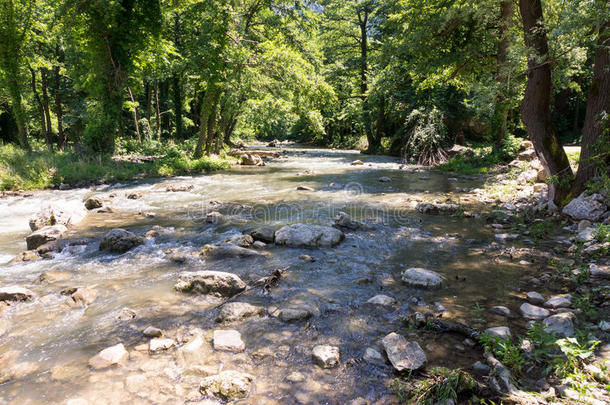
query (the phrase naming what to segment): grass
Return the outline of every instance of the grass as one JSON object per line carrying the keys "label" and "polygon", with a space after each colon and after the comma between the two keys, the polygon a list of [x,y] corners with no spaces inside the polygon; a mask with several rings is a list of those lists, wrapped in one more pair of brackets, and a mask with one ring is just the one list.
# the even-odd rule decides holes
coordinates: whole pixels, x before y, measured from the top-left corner
{"label": "grass", "polygon": [[155,154],[166,155],[154,161],[141,163],[124,161],[115,161],[106,156],[91,156],[69,152],[58,152],[38,151],[29,153],[13,145],[0,146],[0,190],[31,190],[51,188],[61,184],[76,185],[82,183],[124,181],[142,177],[168,177],[180,175],[197,174],[229,168],[230,164],[230,158],[224,157],[204,157],[200,159],[192,159],[190,152],[172,145],[158,146]]}
{"label": "grass", "polygon": [[471,375],[460,369],[450,369],[442,367],[436,367],[431,369],[425,379],[416,380],[412,380],[410,374],[402,378],[395,379],[391,384],[390,388],[394,391],[401,403],[410,404],[432,405],[439,403],[445,403],[448,399],[457,402],[459,396],[471,394],[476,390],[477,384]]}

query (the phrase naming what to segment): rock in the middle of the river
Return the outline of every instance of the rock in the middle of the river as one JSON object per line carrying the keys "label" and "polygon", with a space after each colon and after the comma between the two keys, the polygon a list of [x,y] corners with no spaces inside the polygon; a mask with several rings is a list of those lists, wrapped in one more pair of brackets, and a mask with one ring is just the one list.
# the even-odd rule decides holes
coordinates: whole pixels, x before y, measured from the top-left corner
{"label": "rock in the middle of the river", "polygon": [[175,289],[182,292],[191,292],[221,296],[230,297],[246,289],[247,285],[236,275],[231,273],[215,271],[199,271],[197,272],[185,272],[181,274],[179,280],[175,285]]}
{"label": "rock in the middle of the river", "polygon": [[275,234],[275,243],[278,245],[283,245],[291,247],[308,247],[312,248],[319,247],[331,247],[340,243],[344,238],[344,233],[337,229],[332,227],[309,224],[294,224],[285,226],[278,230]]}

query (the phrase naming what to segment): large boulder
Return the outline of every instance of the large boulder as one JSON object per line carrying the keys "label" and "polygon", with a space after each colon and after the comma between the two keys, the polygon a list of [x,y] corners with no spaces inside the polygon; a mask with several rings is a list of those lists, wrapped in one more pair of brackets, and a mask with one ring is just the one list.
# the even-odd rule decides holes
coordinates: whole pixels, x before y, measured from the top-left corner
{"label": "large boulder", "polygon": [[49,242],[58,240],[67,230],[67,227],[64,225],[51,225],[39,229],[26,237],[27,250],[33,250]]}
{"label": "large boulder", "polygon": [[103,201],[98,197],[93,196],[95,197],[89,197],[89,198],[85,200],[84,204],[86,209],[89,210],[100,208],[103,206]]}
{"label": "large boulder", "polygon": [[391,363],[397,371],[410,370],[416,370],[420,368],[426,363],[427,359],[425,354],[417,342],[408,342],[403,336],[393,332],[384,337],[382,341],[382,344]]}
{"label": "large boulder", "polygon": [[42,209],[41,211],[33,216],[29,220],[29,226],[32,231],[36,231],[46,226],[61,225],[68,227],[75,225],[82,221],[86,214],[85,210],[76,207],[66,208],[62,208],[52,205]]}
{"label": "large boulder", "polygon": [[366,224],[360,221],[356,220],[345,212],[339,212],[335,218],[334,221],[335,226],[341,228],[345,228],[353,230],[359,230],[357,229],[367,228]]}
{"label": "large boulder", "polygon": [[576,220],[582,220],[584,219],[592,221],[600,221],[608,209],[604,197],[600,194],[595,194],[587,195],[583,192],[581,195],[574,199],[563,208],[563,214],[567,215]]}
{"label": "large boulder", "polygon": [[175,289],[182,292],[191,292],[203,294],[207,294],[219,296],[230,297],[245,290],[247,286],[237,275],[231,273],[215,271],[200,271],[196,272],[182,273],[177,284],[175,285]]}
{"label": "large boulder", "polygon": [[240,164],[242,165],[255,166],[263,166],[265,165],[262,159],[259,155],[255,154],[243,154],[240,158]]}
{"label": "large boulder", "polygon": [[106,250],[115,253],[124,253],[144,243],[144,238],[138,236],[133,233],[122,229],[118,228],[110,231],[103,236],[99,246],[99,250]]}
{"label": "large boulder", "polygon": [[251,375],[233,370],[227,370],[215,375],[204,378],[200,383],[200,389],[201,394],[220,398],[227,401],[247,397],[250,391],[253,378]]}
{"label": "large boulder", "polygon": [[224,242],[222,243],[204,245],[200,253],[201,257],[216,259],[233,258],[265,257],[269,255],[266,253],[238,246],[234,244]]}
{"label": "large boulder", "polygon": [[217,322],[229,322],[238,321],[247,318],[257,316],[264,314],[264,308],[257,306],[252,305],[248,303],[242,302],[231,302],[223,305],[217,318]]}
{"label": "large boulder", "polygon": [[278,245],[283,245],[291,247],[307,247],[311,248],[322,247],[331,247],[340,243],[344,238],[344,233],[335,228],[326,226],[307,224],[295,224],[282,227],[275,234],[275,243]]}
{"label": "large boulder", "polygon": [[32,299],[34,296],[33,292],[25,288],[17,286],[8,286],[6,287],[0,287],[0,301],[24,301]]}
{"label": "large boulder", "polygon": [[419,268],[409,268],[401,273],[401,278],[403,282],[411,286],[421,288],[437,288],[441,286],[444,279],[441,275],[433,271],[427,269]]}
{"label": "large boulder", "polygon": [[127,360],[128,354],[123,344],[117,344],[117,345],[109,347],[103,350],[89,360],[89,366],[96,370],[104,369],[112,366],[120,364]]}
{"label": "large boulder", "polygon": [[255,241],[261,241],[265,243],[273,243],[275,239],[275,230],[270,227],[260,227],[250,232],[250,234]]}

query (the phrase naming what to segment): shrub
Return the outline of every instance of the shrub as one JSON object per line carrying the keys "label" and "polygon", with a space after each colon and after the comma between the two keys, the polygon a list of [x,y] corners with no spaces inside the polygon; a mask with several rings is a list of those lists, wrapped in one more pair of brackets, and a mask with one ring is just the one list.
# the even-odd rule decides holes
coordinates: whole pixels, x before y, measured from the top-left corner
{"label": "shrub", "polygon": [[413,110],[409,115],[405,123],[406,133],[406,141],[402,151],[403,159],[408,162],[416,162],[423,165],[435,165],[446,162],[447,156],[443,149],[449,142],[449,137],[443,113],[435,107],[428,111],[417,109]]}

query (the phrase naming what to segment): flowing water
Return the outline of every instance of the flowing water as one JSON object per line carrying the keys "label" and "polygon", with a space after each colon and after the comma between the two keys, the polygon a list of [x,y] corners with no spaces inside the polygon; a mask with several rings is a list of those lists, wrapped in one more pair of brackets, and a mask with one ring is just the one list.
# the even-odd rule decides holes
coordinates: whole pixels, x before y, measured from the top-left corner
{"label": "flowing water", "polygon": [[[221,173],[192,177],[145,181],[79,190],[39,192],[29,197],[11,197],[0,200],[0,263],[0,284],[25,286],[37,294],[34,300],[9,306],[0,313],[0,353],[6,366],[25,371],[0,386],[0,403],[17,404],[66,403],[69,399],[82,398],[93,404],[174,404],[202,400],[197,388],[202,377],[179,362],[174,349],[162,354],[148,355],[142,330],[150,324],[165,330],[165,335],[181,341],[198,332],[206,337],[204,366],[216,370],[239,370],[255,376],[251,395],[239,403],[346,403],[359,396],[373,402],[389,394],[387,383],[395,376],[389,364],[370,364],[361,359],[366,347],[379,347],[379,340],[395,330],[420,343],[432,365],[469,367],[481,354],[458,346],[463,338],[411,332],[401,320],[418,306],[437,313],[439,304],[445,308],[444,318],[470,320],[485,316],[489,326],[505,325],[507,321],[476,310],[494,305],[516,306],[511,287],[523,269],[519,266],[494,260],[487,252],[494,236],[483,220],[463,217],[421,215],[413,207],[413,199],[460,199],[455,187],[478,187],[477,179],[448,179],[446,175],[414,167],[401,168],[396,158],[364,156],[352,151],[287,148],[280,159],[271,159],[266,167],[237,167]],[[329,224],[340,210],[370,224],[372,229],[346,232],[346,239],[335,248],[297,249],[268,245],[268,258],[200,260],[196,254],[204,244],[218,242],[262,224],[277,228],[295,222]],[[206,269],[233,272],[249,283],[279,268],[288,268],[278,286],[267,293],[254,289],[237,299],[268,308],[309,307],[317,314],[309,320],[289,323],[268,315],[226,325],[216,323],[218,299],[175,292],[173,287],[180,273]],[[29,233],[28,218],[50,202],[64,206],[82,204],[84,197],[95,194],[112,200],[113,213],[91,213],[67,236],[91,239],[88,245],[68,247],[54,259],[12,264],[7,262],[25,248],[24,237]],[[161,227],[157,237],[147,238],[145,244],[120,256],[97,251],[100,237],[109,229],[122,227],[142,236],[154,226]],[[442,273],[448,279],[445,288],[429,291],[410,288],[400,282],[400,271],[410,267],[423,267]],[[127,364],[103,371],[92,371],[86,361],[103,348],[122,342],[131,354]],[[241,334],[247,349],[239,354],[214,351],[209,343],[213,329],[237,329]],[[322,369],[311,362],[312,346],[326,343],[340,347],[341,361],[339,368]],[[68,308],[62,289],[89,285],[97,291],[97,299],[86,308]],[[398,305],[378,308],[363,304],[378,293],[396,297]],[[51,283],[38,281],[41,273],[50,269],[69,273],[69,279]],[[221,211],[226,221],[213,225],[204,220],[206,212]],[[195,186],[188,192],[166,192],[166,186],[182,182]],[[168,252],[181,252],[191,258],[180,264],[167,259]],[[349,165],[355,158],[366,162],[362,167]],[[298,185],[310,186],[316,191],[296,191]],[[142,193],[140,199],[126,199],[127,193]],[[305,262],[299,256],[309,254],[315,261]],[[392,182],[379,182],[381,176],[391,177]]]}

